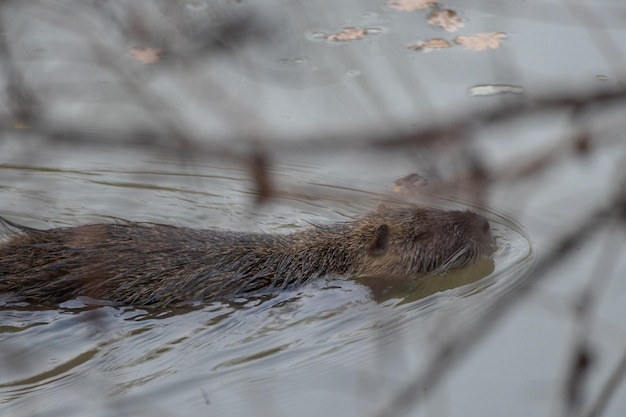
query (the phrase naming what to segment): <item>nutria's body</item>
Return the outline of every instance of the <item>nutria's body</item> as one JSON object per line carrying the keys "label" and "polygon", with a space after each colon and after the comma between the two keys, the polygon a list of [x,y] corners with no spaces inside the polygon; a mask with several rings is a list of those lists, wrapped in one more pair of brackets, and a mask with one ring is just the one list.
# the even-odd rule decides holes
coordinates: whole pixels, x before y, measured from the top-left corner
{"label": "nutria's body", "polygon": [[191,229],[150,223],[121,222],[39,230],[4,222],[18,232],[0,245],[0,293],[10,293],[25,301],[40,304],[58,303],[83,295],[127,304],[166,306],[198,301],[206,302],[231,297],[278,291],[285,288],[294,288],[314,278],[329,275],[373,276],[383,278],[393,276],[413,276],[462,267],[492,252],[489,224],[482,216],[466,211],[446,211],[422,208],[379,209],[352,221],[312,227],[289,234],[270,234]]}

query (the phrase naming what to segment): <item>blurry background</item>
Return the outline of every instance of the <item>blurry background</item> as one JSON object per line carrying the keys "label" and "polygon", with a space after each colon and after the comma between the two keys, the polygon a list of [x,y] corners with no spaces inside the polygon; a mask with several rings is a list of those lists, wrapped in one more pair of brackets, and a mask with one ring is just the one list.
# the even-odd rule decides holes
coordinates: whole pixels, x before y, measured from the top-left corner
{"label": "blurry background", "polygon": [[393,181],[415,171],[430,180],[428,190],[411,200],[426,204],[470,207],[489,216],[498,245],[492,266],[483,265],[415,284],[381,298],[367,285],[349,280],[323,280],[264,302],[215,303],[186,312],[91,306],[80,298],[51,311],[0,300],[0,410],[3,416],[224,415],[428,415],[453,416],[622,415],[626,402],[622,378],[626,371],[625,192],[625,140],[626,8],[621,1],[489,1],[436,3],[424,0],[330,2],[326,1],[193,1],[4,1],[0,5],[0,215],[18,223],[43,228],[122,218],[207,228],[276,232],[349,218],[376,207],[379,201],[397,199]]}

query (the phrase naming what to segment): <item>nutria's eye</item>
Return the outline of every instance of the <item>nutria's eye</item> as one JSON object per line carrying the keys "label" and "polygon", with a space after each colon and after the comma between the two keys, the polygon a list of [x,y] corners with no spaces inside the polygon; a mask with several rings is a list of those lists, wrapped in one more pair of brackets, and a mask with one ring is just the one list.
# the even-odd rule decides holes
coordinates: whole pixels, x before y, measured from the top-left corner
{"label": "nutria's eye", "polygon": [[384,224],[378,226],[376,230],[373,238],[368,250],[371,255],[379,256],[385,254],[388,250],[390,235],[390,231],[388,225]]}

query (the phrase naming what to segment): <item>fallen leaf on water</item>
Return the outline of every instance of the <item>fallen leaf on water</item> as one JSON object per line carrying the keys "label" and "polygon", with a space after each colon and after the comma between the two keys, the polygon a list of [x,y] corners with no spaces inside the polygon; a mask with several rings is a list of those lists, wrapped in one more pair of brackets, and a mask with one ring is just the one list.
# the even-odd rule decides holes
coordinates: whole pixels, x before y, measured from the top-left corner
{"label": "fallen leaf on water", "polygon": [[342,30],[338,32],[332,34],[326,35],[326,39],[330,41],[349,41],[363,39],[367,34],[367,29],[361,29],[354,27],[347,27]]}
{"label": "fallen leaf on water", "polygon": [[136,59],[141,62],[145,64],[151,64],[155,63],[161,59],[163,55],[163,51],[159,49],[155,48],[145,47],[147,48],[134,47],[131,51],[131,55]]}
{"label": "fallen leaf on water", "polygon": [[463,22],[460,19],[455,11],[451,10],[434,10],[428,17],[428,23],[432,25],[440,27],[444,29],[449,32],[453,32],[464,26]]}
{"label": "fallen leaf on water", "polygon": [[20,121],[18,121],[14,123],[14,129],[27,129],[31,127],[26,123],[21,121]]}
{"label": "fallen leaf on water", "polygon": [[464,48],[476,51],[481,51],[489,48],[496,49],[500,47],[502,40],[506,38],[506,34],[502,32],[492,32],[490,33],[482,33],[471,36],[457,36],[454,40],[455,43],[463,46]]}
{"label": "fallen leaf on water", "polygon": [[423,192],[428,185],[428,180],[421,175],[416,173],[412,173],[402,178],[398,179],[394,182],[394,186],[393,190],[394,192],[406,197],[410,197],[417,196]]}
{"label": "fallen leaf on water", "polygon": [[440,49],[444,49],[449,48],[452,46],[447,40],[439,38],[435,38],[425,41],[420,41],[414,44],[409,45],[408,48],[413,50],[425,52],[429,52]]}
{"label": "fallen leaf on water", "polygon": [[425,9],[432,5],[438,4],[437,0],[396,0],[394,1],[389,1],[388,6],[393,9],[399,11],[414,11],[418,9]]}

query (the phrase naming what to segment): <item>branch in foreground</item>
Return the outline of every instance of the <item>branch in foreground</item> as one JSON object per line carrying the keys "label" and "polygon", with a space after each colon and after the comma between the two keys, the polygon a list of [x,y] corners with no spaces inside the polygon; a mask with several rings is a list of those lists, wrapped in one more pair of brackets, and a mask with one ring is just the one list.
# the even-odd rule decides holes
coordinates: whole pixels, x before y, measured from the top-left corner
{"label": "branch in foreground", "polygon": [[547,278],[547,272],[558,265],[572,250],[584,244],[588,237],[597,230],[598,224],[603,224],[614,216],[616,209],[623,210],[623,208],[612,205],[600,209],[591,214],[583,224],[575,230],[561,239],[554,252],[540,259],[535,269],[530,271],[489,306],[474,323],[469,325],[460,333],[441,345],[425,370],[396,395],[391,398],[374,416],[379,417],[389,417],[402,415],[419,402],[426,386],[431,391],[460,359],[474,347],[513,306],[529,295],[537,283]]}

